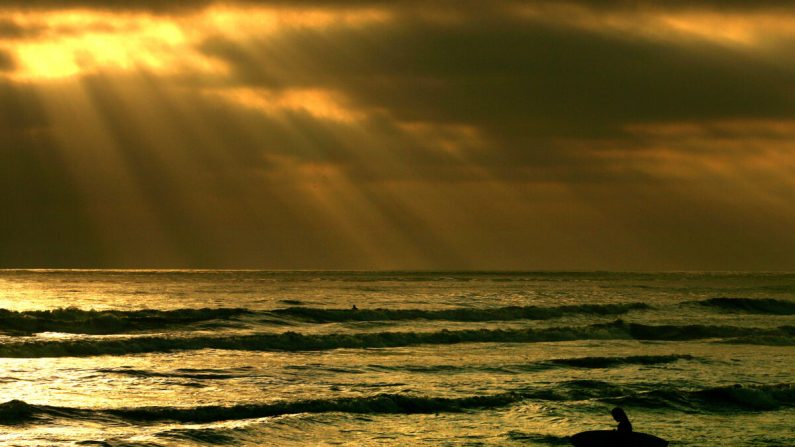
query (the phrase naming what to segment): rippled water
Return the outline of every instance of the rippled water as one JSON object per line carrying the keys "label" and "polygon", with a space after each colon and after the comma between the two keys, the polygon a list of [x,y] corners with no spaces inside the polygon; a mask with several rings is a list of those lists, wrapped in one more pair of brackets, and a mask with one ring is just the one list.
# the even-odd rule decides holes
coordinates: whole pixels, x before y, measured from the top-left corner
{"label": "rippled water", "polygon": [[124,446],[249,445],[454,446],[568,445],[568,436],[583,430],[613,428],[609,408],[621,404],[637,429],[670,440],[673,445],[795,446],[795,275],[727,273],[487,273],[179,271],[0,271],[0,403],[0,445],[71,445]]}

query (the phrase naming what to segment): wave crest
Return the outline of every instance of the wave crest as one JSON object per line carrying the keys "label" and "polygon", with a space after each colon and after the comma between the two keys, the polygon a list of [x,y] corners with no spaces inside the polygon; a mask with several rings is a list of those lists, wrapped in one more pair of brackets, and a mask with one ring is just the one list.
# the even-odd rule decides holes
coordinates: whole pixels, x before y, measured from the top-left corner
{"label": "wave crest", "polygon": [[87,334],[113,334],[180,326],[213,320],[226,320],[252,312],[242,308],[211,308],[164,310],[143,309],[130,311],[116,310],[85,310],[71,307],[50,310],[32,311],[12,311],[0,308],[0,326],[5,332],[15,335],[20,335],[51,331],[56,332]]}
{"label": "wave crest", "polygon": [[778,343],[795,343],[795,326],[783,326],[769,329],[749,327],[688,325],[645,325],[617,320],[610,323],[573,327],[555,327],[539,329],[490,329],[426,332],[392,332],[358,333],[306,334],[292,332],[229,336],[204,336],[190,337],[148,336],[129,338],[108,338],[18,341],[0,345],[0,357],[21,358],[108,355],[207,349],[260,351],[314,351],[318,350],[399,347],[425,344],[494,343],[521,343],[592,340],[629,339],[670,341],[716,339],[726,342],[742,343],[750,337],[754,340],[767,337]]}
{"label": "wave crest", "polygon": [[605,400],[618,404],[630,406],[638,406],[658,409],[667,407],[679,410],[722,413],[741,411],[770,411],[795,407],[795,384],[759,385],[749,386],[737,384],[735,385],[694,390],[661,389],[613,399],[609,398]]}
{"label": "wave crest", "polygon": [[111,409],[88,409],[35,405],[16,400],[0,404],[0,423],[9,424],[31,421],[40,415],[86,420],[115,418],[129,422],[171,421],[185,423],[207,423],[228,420],[238,420],[306,413],[395,414],[427,414],[445,412],[461,412],[499,408],[530,400],[563,402],[570,401],[593,400],[630,407],[671,408],[681,411],[716,413],[747,411],[769,411],[795,407],[795,384],[785,384],[749,386],[737,385],[690,390],[685,390],[660,384],[653,391],[637,391],[632,385],[620,385],[594,380],[573,380],[549,387],[511,391],[496,394],[461,397],[438,397],[403,394],[380,394],[368,396],[302,400],[228,406],[172,407],[146,407]]}
{"label": "wave crest", "polygon": [[331,309],[304,307],[291,307],[270,311],[276,315],[295,318],[316,323],[362,321],[441,320],[467,322],[529,320],[543,320],[563,317],[570,314],[615,315],[623,314],[635,310],[647,310],[651,307],[644,303],[623,303],[619,304],[605,304],[567,305],[552,307],[526,306],[512,306],[497,308],[464,308],[431,310],[421,309]]}
{"label": "wave crest", "polygon": [[25,402],[18,400],[12,400],[0,404],[0,424],[14,424],[24,422],[32,419],[38,408]]}
{"label": "wave crest", "polygon": [[690,302],[703,306],[716,308],[727,311],[775,315],[795,315],[795,301],[776,299],[743,298],[721,297],[717,297],[705,300]]}
{"label": "wave crest", "polygon": [[237,405],[228,407],[220,406],[211,406],[191,408],[157,407],[145,407],[141,408],[104,410],[107,414],[115,415],[127,420],[146,421],[168,420],[180,422],[201,423],[235,419],[246,419],[277,416],[289,414],[339,412],[359,414],[427,414],[439,412],[460,412],[468,410],[502,407],[519,401],[525,398],[520,393],[510,393],[456,398],[417,396],[398,394],[381,394],[365,397],[348,397],[332,399],[320,399],[262,404]]}
{"label": "wave crest", "polygon": [[671,363],[680,360],[692,360],[696,358],[691,355],[637,355],[639,356],[609,357],[586,357],[553,359],[548,362],[553,364],[581,368],[607,368],[616,366],[633,365],[650,365]]}

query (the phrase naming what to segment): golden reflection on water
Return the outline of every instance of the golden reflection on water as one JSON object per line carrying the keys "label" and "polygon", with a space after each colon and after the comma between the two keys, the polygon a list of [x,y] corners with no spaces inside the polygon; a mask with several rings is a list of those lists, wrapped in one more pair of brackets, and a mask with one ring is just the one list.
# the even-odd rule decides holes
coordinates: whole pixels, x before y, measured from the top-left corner
{"label": "golden reflection on water", "polygon": [[[7,356],[34,355],[38,358],[0,358],[0,403],[18,400],[35,411],[34,422],[18,423],[0,435],[0,443],[35,445],[70,445],[82,440],[120,440],[170,446],[201,445],[196,436],[213,436],[247,445],[306,445],[307,438],[367,447],[388,444],[436,445],[467,439],[490,445],[548,445],[578,431],[613,426],[609,412],[613,399],[632,398],[629,413],[635,428],[671,439],[698,442],[726,435],[735,424],[748,424],[744,440],[768,433],[785,440],[786,424],[775,419],[795,414],[791,408],[770,409],[787,398],[791,379],[791,346],[729,344],[712,340],[637,340],[619,332],[618,339],[601,339],[607,324],[583,339],[553,342],[537,340],[443,344],[411,344],[412,337],[433,333],[493,333],[501,330],[514,334],[554,327],[557,334],[599,323],[612,323],[617,316],[586,312],[541,320],[448,321],[422,318],[323,322],[287,318],[272,309],[299,306],[331,316],[337,309],[350,317],[371,311],[380,315],[432,315],[424,312],[457,309],[471,316],[506,306],[580,304],[585,296],[589,303],[619,303],[642,295],[650,305],[620,315],[626,322],[684,329],[700,323],[734,332],[736,327],[767,328],[789,325],[792,315],[753,315],[717,311],[683,298],[705,299],[713,294],[717,283],[729,288],[756,283],[756,294],[768,296],[771,284],[789,285],[789,277],[695,274],[653,275],[653,287],[637,287],[643,275],[575,274],[573,280],[560,281],[559,274],[433,274],[203,271],[85,272],[1,272],[12,297],[51,299],[41,309],[62,306],[66,295],[83,310],[48,314],[50,324],[60,316],[112,318],[110,312],[99,315],[87,312],[95,302],[128,310],[189,308],[239,306],[260,311],[219,319],[216,308],[210,320],[172,325],[161,319],[155,327],[115,326],[112,336],[45,332],[2,336],[0,343]],[[467,407],[458,413],[435,400],[503,396],[517,399],[494,408]],[[359,348],[333,348],[347,336],[360,340],[385,331],[409,340],[409,346],[381,347],[376,336]],[[410,405],[442,404],[428,414],[389,414],[389,398],[378,400],[381,395],[406,397]],[[185,422],[158,417],[144,422],[111,412],[126,407],[149,413],[184,411]],[[264,351],[273,345],[240,344],[238,335],[251,333],[288,340],[284,351]],[[738,400],[721,402],[735,409],[723,415],[704,397],[716,394]],[[274,417],[253,417],[238,405],[277,410]],[[214,337],[236,341],[220,349],[207,349],[203,340]],[[319,350],[308,350],[303,342],[314,338],[333,341]],[[657,394],[670,397],[675,404],[644,405]],[[136,346],[149,337],[154,352],[136,354]],[[169,352],[171,339],[193,340]],[[772,301],[775,310],[788,310],[787,301]],[[79,322],[55,327],[82,331]],[[761,411],[746,411],[742,405],[760,405]],[[141,317],[136,312],[116,315],[132,319]],[[659,326],[664,334],[677,330]]]}

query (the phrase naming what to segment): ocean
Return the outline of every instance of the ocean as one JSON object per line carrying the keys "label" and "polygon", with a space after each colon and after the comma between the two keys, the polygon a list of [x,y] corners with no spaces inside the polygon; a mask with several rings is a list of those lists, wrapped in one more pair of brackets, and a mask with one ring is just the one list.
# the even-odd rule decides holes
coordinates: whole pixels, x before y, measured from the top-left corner
{"label": "ocean", "polygon": [[624,407],[636,430],[668,439],[672,446],[795,446],[795,273],[687,273],[417,272],[0,270],[0,446],[566,446],[572,433],[616,427],[609,410]]}

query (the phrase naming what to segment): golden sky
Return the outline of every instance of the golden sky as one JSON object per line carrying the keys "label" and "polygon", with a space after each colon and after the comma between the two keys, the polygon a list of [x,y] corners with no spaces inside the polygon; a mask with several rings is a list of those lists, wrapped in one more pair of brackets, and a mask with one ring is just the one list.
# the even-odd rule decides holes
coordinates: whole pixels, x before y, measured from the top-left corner
{"label": "golden sky", "polygon": [[0,267],[165,267],[351,269],[795,270],[795,6],[789,1],[443,1],[83,1],[12,0],[0,3]]}

